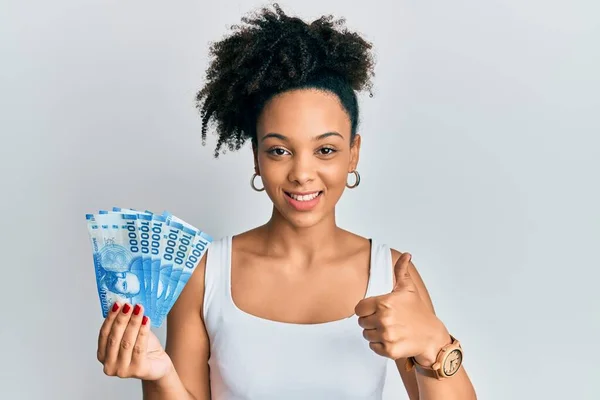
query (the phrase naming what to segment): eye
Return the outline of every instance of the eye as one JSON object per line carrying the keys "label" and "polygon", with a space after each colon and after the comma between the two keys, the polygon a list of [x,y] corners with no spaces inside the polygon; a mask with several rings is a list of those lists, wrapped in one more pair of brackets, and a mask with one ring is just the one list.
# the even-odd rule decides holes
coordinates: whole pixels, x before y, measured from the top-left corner
{"label": "eye", "polygon": [[267,153],[276,156],[283,156],[287,153],[289,153],[288,151],[283,148],[279,147],[275,147],[267,151]]}
{"label": "eye", "polygon": [[318,151],[321,155],[328,156],[333,154],[337,151],[333,148],[329,147],[324,147],[318,150]]}

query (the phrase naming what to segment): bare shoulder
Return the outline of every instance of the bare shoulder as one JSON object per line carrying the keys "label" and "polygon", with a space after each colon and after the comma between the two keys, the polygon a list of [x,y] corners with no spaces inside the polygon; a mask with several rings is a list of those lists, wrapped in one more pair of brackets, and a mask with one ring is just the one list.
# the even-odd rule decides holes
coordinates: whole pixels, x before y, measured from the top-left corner
{"label": "bare shoulder", "polygon": [[250,253],[261,253],[265,246],[265,238],[267,235],[264,224],[263,226],[259,226],[243,232],[233,235],[232,248],[232,252],[238,256]]}
{"label": "bare shoulder", "polygon": [[[409,273],[412,279],[417,287],[419,294],[421,298],[431,309],[435,314],[433,303],[425,284],[415,265],[412,261],[409,264]],[[397,250],[392,248],[391,250],[392,256],[392,263],[391,268],[393,268],[400,258],[403,253]],[[394,276],[394,285],[395,283],[395,274]]]}
{"label": "bare shoulder", "polygon": [[352,253],[359,254],[364,253],[369,254],[371,245],[370,243],[370,239],[359,235],[349,231],[343,230],[341,232],[341,240],[343,244],[342,248],[347,249]]}
{"label": "bare shoulder", "polygon": [[165,350],[169,355],[179,376],[187,390],[198,399],[210,398],[210,391],[208,361],[210,345],[202,314],[205,283],[204,280],[206,268],[206,260],[210,247],[200,261],[176,302],[167,316],[167,337]]}

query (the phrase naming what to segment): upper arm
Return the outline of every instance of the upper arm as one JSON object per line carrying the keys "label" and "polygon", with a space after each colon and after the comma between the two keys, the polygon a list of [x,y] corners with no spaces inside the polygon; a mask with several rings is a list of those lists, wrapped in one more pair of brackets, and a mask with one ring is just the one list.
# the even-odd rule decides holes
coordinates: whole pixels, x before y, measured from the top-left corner
{"label": "upper arm", "polygon": [[170,357],[177,373],[188,392],[198,400],[210,400],[209,368],[208,363],[210,345],[203,318],[204,281],[206,265],[206,253],[205,253],[167,317],[167,330],[166,351]]}
{"label": "upper arm", "polygon": [[[414,368],[410,371],[405,371],[405,366],[406,358],[402,358],[397,360],[396,361],[396,365],[409,396],[411,400],[419,400],[419,392]],[[409,274],[416,286],[420,297],[427,306],[435,313],[433,304],[427,289],[422,279],[415,266],[411,261],[409,264]],[[392,264],[390,268],[394,269],[394,266],[402,254],[402,253],[394,249],[391,249],[392,255]],[[395,274],[394,276],[394,286],[395,284]]]}

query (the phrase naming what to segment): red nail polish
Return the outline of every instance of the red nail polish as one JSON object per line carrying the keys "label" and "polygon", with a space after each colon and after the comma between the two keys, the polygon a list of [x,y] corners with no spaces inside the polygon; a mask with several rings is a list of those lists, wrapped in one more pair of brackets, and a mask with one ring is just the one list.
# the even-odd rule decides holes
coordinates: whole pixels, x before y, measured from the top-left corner
{"label": "red nail polish", "polygon": [[144,316],[142,320],[142,325],[146,325],[148,320],[148,317],[146,316]]}
{"label": "red nail polish", "polygon": [[133,313],[134,315],[138,315],[141,309],[141,308],[137,303],[134,308]]}
{"label": "red nail polish", "polygon": [[112,312],[116,312],[119,308],[119,305],[116,303],[114,303],[112,308]]}
{"label": "red nail polish", "polygon": [[123,310],[122,310],[124,314],[127,314],[129,312],[130,308],[131,308],[129,304],[125,304],[123,307]]}

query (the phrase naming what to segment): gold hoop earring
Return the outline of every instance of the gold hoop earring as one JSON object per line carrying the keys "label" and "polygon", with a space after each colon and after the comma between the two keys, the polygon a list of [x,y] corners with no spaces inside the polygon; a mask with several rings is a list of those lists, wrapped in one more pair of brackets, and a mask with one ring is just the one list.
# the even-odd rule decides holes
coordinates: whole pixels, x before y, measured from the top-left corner
{"label": "gold hoop earring", "polygon": [[347,187],[350,189],[356,188],[360,183],[360,174],[355,170],[350,173],[353,173],[355,176],[355,183],[352,185],[348,185],[350,184],[346,183],[346,187]]}
{"label": "gold hoop earring", "polygon": [[261,192],[265,190],[264,186],[261,188],[257,188],[255,184],[255,180],[257,176],[259,176],[258,174],[254,173],[251,180],[251,185],[252,189],[258,192]]}

